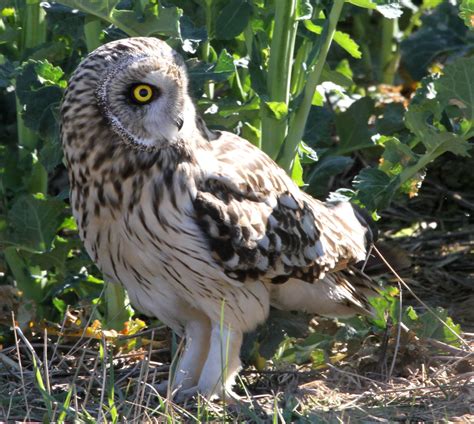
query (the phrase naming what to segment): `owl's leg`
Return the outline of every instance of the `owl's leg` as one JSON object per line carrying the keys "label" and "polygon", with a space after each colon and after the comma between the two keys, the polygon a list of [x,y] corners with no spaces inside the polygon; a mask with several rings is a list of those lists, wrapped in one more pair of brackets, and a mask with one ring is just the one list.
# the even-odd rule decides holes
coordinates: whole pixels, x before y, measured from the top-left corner
{"label": "owl's leg", "polygon": [[176,390],[181,391],[189,389],[197,385],[205,362],[209,351],[209,342],[211,335],[211,327],[209,319],[206,316],[199,319],[188,321],[185,327],[185,348],[179,360],[174,376],[172,387],[172,393]]}
{"label": "owl's leg", "polygon": [[240,357],[240,350],[243,336],[242,332],[234,330],[226,326],[222,329],[220,323],[213,323],[211,332],[209,352],[198,382],[197,386],[184,391],[180,391],[180,397],[190,396],[198,392],[209,399],[217,397],[222,398],[226,395],[233,397],[235,396],[231,389],[234,383],[235,377],[241,366]]}

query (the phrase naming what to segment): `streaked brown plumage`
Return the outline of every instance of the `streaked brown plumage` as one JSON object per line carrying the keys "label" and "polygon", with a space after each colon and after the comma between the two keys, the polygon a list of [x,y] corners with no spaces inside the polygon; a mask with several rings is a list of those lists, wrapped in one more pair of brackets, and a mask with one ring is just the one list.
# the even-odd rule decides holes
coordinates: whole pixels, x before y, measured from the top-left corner
{"label": "streaked brown plumage", "polygon": [[182,58],[163,42],[152,38],[130,38],[106,44],[89,55],[79,66],[71,78],[61,109],[61,133],[71,186],[71,203],[86,249],[107,279],[124,285],[135,308],[161,320],[186,338],[186,347],[178,365],[173,385],[183,397],[199,391],[210,398],[229,389],[240,366],[239,353],[243,333],[252,330],[267,317],[270,305],[285,309],[296,309],[324,315],[341,316],[368,311],[366,295],[373,294],[370,281],[351,265],[365,258],[367,227],[348,203],[326,204],[305,195],[268,156],[240,137],[227,132],[210,132],[197,114],[187,91],[187,76]]}

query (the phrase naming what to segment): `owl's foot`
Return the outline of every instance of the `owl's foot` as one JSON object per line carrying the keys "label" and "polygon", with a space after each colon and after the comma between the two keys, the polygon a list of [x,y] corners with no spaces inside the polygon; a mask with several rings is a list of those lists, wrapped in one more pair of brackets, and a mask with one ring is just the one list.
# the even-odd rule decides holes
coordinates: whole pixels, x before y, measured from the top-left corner
{"label": "owl's foot", "polygon": [[188,389],[183,390],[179,390],[173,398],[176,403],[182,403],[196,396],[201,395],[209,400],[217,400],[225,401],[226,404],[233,404],[243,399],[241,397],[231,390],[227,390],[223,393],[218,394],[216,393],[206,393],[200,390],[199,386],[195,386]]}
{"label": "owl's foot", "polygon": [[162,396],[167,396],[169,388],[170,389],[171,389],[169,385],[169,380],[165,380],[160,383],[155,385],[154,386],[157,392]]}

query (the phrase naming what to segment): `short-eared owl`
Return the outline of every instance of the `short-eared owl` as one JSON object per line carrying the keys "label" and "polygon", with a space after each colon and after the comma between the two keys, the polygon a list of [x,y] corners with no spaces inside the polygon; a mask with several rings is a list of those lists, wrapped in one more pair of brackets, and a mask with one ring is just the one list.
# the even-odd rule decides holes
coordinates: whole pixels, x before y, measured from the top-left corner
{"label": "short-eared owl", "polygon": [[164,42],[154,38],[130,38],[108,43],[88,55],[71,77],[61,108],[61,136],[70,177],[71,203],[86,250],[102,271],[106,279],[124,285],[135,309],[160,320],[185,337],[186,343],[172,383],[181,398],[199,392],[210,398],[230,390],[240,366],[239,353],[244,333],[252,330],[266,319],[270,306],[287,310],[301,310],[321,315],[344,316],[368,310],[366,296],[373,293],[369,280],[350,266],[365,258],[370,232],[367,225],[349,203],[323,203],[302,192],[283,171],[264,153],[245,140],[229,132],[210,131],[199,116],[188,92],[188,78],[183,59]]}

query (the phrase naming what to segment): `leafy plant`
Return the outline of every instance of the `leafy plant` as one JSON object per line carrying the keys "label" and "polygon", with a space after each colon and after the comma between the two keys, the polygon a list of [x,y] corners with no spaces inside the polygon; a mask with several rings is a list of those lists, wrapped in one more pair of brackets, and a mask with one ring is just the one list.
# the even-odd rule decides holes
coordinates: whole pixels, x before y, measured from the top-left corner
{"label": "leafy plant", "polygon": [[[0,3],[0,99],[2,142],[0,146],[0,264],[2,284],[15,284],[23,293],[23,297],[37,304],[37,318],[59,319],[69,305],[83,307],[94,304],[94,317],[118,329],[131,315],[124,293],[115,286],[107,286],[103,301],[104,281],[83,250],[67,203],[68,189],[58,137],[58,107],[68,77],[86,54],[107,41],[127,36],[155,36],[166,39],[187,61],[193,94],[199,110],[210,127],[234,131],[266,151],[306,190],[321,197],[328,193],[331,179],[353,166],[355,191],[343,191],[371,211],[384,209],[399,192],[415,195],[427,166],[446,151],[465,156],[469,152],[473,118],[471,100],[472,34],[462,23],[472,26],[472,2],[464,0],[459,9],[447,2],[425,1],[418,7],[403,8],[398,1],[368,0],[290,0],[286,1],[256,0],[166,0],[65,1],[42,3],[36,0],[5,0]],[[435,60],[450,52],[447,65],[424,79],[406,112],[402,104],[383,105],[377,84],[406,81],[409,86],[426,75]],[[353,156],[354,152],[370,165],[361,171]],[[447,29],[442,31],[438,44],[431,42],[441,22]]]}

